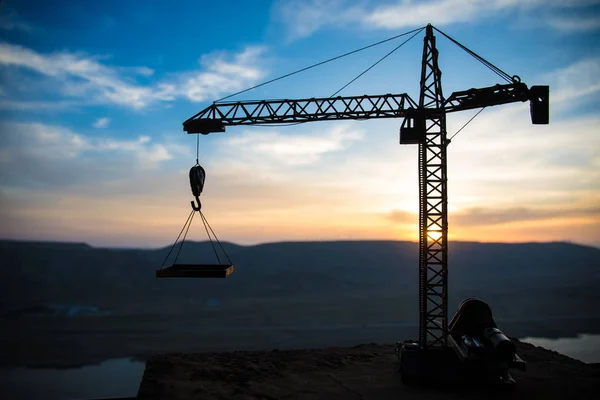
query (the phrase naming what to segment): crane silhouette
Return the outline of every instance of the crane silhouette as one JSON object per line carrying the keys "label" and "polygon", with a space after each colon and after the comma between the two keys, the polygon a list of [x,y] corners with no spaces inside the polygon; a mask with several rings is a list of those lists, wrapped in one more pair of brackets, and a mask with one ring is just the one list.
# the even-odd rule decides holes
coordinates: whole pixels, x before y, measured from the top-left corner
{"label": "crane silhouette", "polygon": [[[422,56],[419,100],[415,101],[407,93],[395,94],[247,101],[218,101],[209,106],[184,122],[183,127],[188,134],[207,134],[225,131],[226,127],[245,125],[291,124],[335,120],[357,120],[395,118],[404,118],[400,127],[400,145],[418,145],[419,207],[419,304],[420,312],[418,345],[420,350],[427,353],[446,350],[451,339],[448,328],[448,244],[447,147],[450,142],[446,129],[446,115],[450,113],[512,103],[529,101],[532,124],[549,124],[549,86],[534,86],[530,88],[516,76],[510,76],[430,24],[425,27],[424,46]],[[506,83],[493,86],[454,92],[444,98],[434,30],[445,36],[501,77]]]}

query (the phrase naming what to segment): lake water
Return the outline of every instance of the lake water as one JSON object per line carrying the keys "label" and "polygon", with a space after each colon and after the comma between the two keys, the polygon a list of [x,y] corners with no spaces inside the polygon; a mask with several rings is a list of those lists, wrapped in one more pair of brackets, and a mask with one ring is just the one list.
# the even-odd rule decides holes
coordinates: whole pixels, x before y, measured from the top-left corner
{"label": "lake water", "polygon": [[600,363],[600,334],[581,334],[576,337],[570,338],[559,338],[555,339],[541,338],[534,338],[528,337],[520,339],[522,341],[551,350],[555,351],[572,358],[588,363]]}
{"label": "lake water", "polygon": [[[0,369],[0,398],[4,400],[33,400],[37,399],[54,400],[83,399],[118,397],[135,397],[144,372],[145,363],[128,359],[116,359],[107,361],[101,364],[69,369],[44,369],[22,368]],[[600,335],[583,334],[573,338],[548,339],[527,337],[520,340],[549,349],[588,363],[600,362]]]}
{"label": "lake water", "polygon": [[85,366],[80,368],[56,369],[20,368],[0,369],[0,398],[7,400],[34,400],[38,399],[57,400],[82,399],[117,397],[136,397],[144,371],[145,363],[128,359],[113,359],[98,365]]}

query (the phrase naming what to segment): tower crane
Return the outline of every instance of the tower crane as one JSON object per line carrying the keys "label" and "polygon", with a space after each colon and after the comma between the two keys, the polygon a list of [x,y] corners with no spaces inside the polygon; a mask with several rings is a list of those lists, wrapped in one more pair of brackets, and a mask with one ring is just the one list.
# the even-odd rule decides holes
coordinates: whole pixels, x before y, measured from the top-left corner
{"label": "tower crane", "polygon": [[508,83],[487,87],[454,92],[445,98],[442,89],[442,76],[438,63],[438,53],[434,29],[462,47],[488,66],[492,65],[429,24],[426,28],[422,57],[419,100],[415,101],[407,93],[393,94],[249,101],[231,101],[214,103],[187,120],[183,124],[184,131],[190,134],[207,134],[225,131],[226,127],[242,125],[261,125],[340,120],[357,120],[395,118],[402,118],[399,141],[401,145],[418,145],[419,203],[419,335],[417,344],[401,349],[407,356],[404,368],[418,370],[415,374],[420,375],[440,358],[435,354],[446,354],[451,347],[460,352],[459,346],[448,325],[448,245],[447,146],[450,142],[446,129],[446,115],[450,113],[512,103],[529,101],[532,124],[549,124],[549,86],[528,86],[516,76],[511,76],[494,67]]}

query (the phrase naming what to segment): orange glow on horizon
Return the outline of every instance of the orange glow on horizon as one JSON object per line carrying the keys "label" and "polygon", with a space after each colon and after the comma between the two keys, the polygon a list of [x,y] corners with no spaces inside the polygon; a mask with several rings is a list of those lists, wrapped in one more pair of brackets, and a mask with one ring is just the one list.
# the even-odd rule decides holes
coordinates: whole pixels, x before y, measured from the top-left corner
{"label": "orange glow on horizon", "polygon": [[[242,213],[209,211],[205,214],[220,240],[248,245],[268,242],[291,241],[367,240],[398,240],[418,242],[418,221],[397,222],[387,219],[380,214],[343,211],[286,212],[282,210],[269,216],[267,212],[252,212]],[[84,203],[83,210],[72,210],[68,219],[64,219],[64,213],[60,208],[46,213],[41,210],[32,210],[20,216],[35,219],[35,224],[11,223],[4,224],[0,233],[4,237],[41,240],[82,241],[98,246],[133,246],[148,247],[163,246],[171,244],[189,212],[187,207],[179,206],[158,212],[123,205],[106,210],[99,209],[93,213],[84,210],[91,204]],[[473,224],[469,225],[451,224],[449,235],[450,241],[514,242],[570,241],[598,246],[600,242],[600,217],[591,215],[571,218],[552,218],[496,224]],[[195,219],[188,236],[188,240],[202,241],[207,239],[199,220]],[[430,240],[440,239],[441,232],[429,232]],[[74,207],[75,203],[68,202],[68,207]]]}
{"label": "orange glow on horizon", "polygon": [[[4,214],[0,236],[6,238],[86,242],[94,246],[149,247],[167,246],[174,240],[190,211],[188,198],[159,194],[151,198],[127,198],[117,197],[106,199],[78,196],[62,196],[58,198],[40,194],[43,200],[34,206],[26,203],[14,203],[9,214]],[[270,203],[239,197],[235,203],[218,202],[213,197],[204,203],[203,211],[220,240],[248,245],[268,242],[293,241],[360,240],[395,240],[419,242],[418,215],[411,211],[394,211],[374,204],[366,211],[362,204],[348,204],[340,200],[336,202],[324,198],[320,203],[311,198],[296,203],[290,195],[288,203],[282,200]],[[537,207],[538,214],[525,216],[521,221],[518,214],[505,222],[495,220],[495,209],[485,214],[472,213],[459,209],[450,214],[448,236],[451,241],[516,242],[571,241],[600,247],[600,216],[589,204],[576,205],[578,212],[570,216],[545,216],[543,209]],[[195,218],[188,236],[189,240],[203,241],[207,239],[200,220]],[[440,232],[429,232],[429,238],[434,240],[440,237]]]}
{"label": "orange glow on horizon", "polygon": [[442,237],[442,233],[437,231],[428,231],[427,234],[428,238],[433,241],[437,241],[438,240]]}

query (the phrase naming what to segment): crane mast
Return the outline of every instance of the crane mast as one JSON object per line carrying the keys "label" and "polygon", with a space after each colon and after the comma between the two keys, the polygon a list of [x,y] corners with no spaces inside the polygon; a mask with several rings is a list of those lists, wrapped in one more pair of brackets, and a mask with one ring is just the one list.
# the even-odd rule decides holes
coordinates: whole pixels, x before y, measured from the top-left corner
{"label": "crane mast", "polygon": [[[424,136],[418,138],[419,210],[419,307],[420,311],[419,332],[419,344],[424,349],[447,346],[447,291],[448,219],[447,211],[446,112],[424,114]],[[441,72],[438,65],[438,53],[432,25],[427,25],[424,42],[420,87],[419,110],[431,109],[438,110],[443,109],[444,101],[441,82]]]}
{"label": "crane mast", "polygon": [[400,144],[418,144],[419,203],[419,348],[423,350],[445,350],[449,346],[448,319],[448,244],[447,148],[446,114],[454,112],[516,102],[530,101],[531,120],[533,124],[549,124],[549,86],[533,86],[529,88],[516,76],[507,84],[455,92],[445,99],[443,95],[436,43],[432,25],[427,25],[424,41],[419,99],[417,104],[407,93],[399,94],[348,96],[320,98],[224,102],[214,103],[182,123],[185,131],[190,134],[206,134],[225,131],[226,126],[247,125],[262,125],[337,120],[357,120],[391,118],[404,118],[400,130]]}

